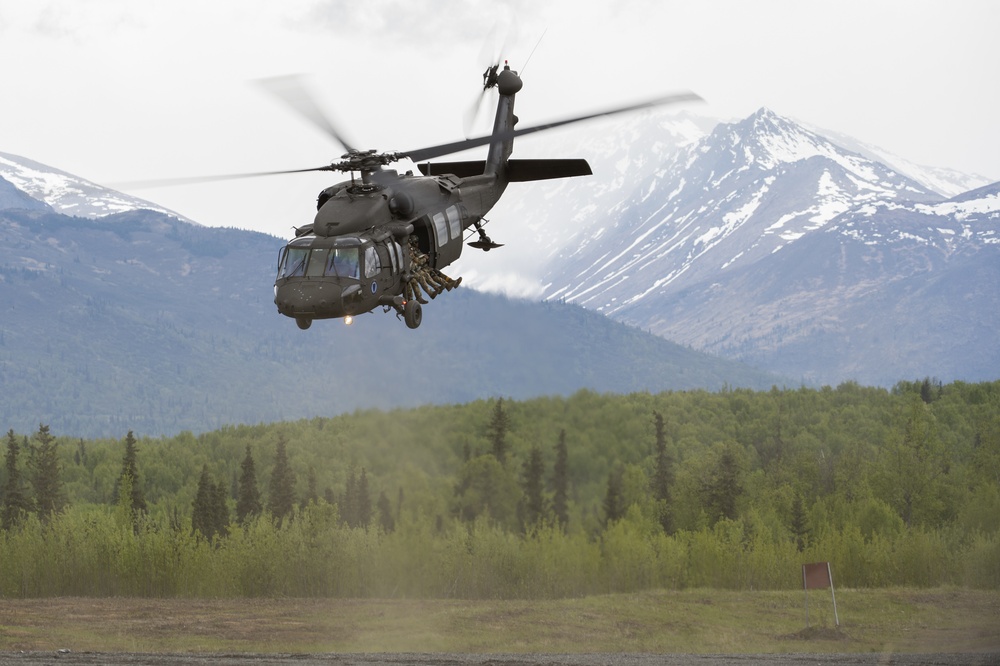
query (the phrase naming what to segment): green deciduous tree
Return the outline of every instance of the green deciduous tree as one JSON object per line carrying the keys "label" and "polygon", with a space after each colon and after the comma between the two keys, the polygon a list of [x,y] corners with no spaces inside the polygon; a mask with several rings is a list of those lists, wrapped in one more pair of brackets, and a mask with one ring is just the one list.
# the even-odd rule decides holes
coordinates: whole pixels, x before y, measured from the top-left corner
{"label": "green deciduous tree", "polygon": [[881,450],[877,467],[873,475],[873,485],[878,496],[896,510],[907,526],[935,520],[942,510],[942,481],[949,464],[930,408],[919,396],[911,394],[905,398],[905,404],[896,418],[896,422]]}
{"label": "green deciduous tree", "polygon": [[461,467],[455,490],[454,505],[456,514],[461,520],[471,522],[481,516],[488,517],[503,527],[516,528],[516,513],[521,491],[514,475],[508,470],[492,455],[483,455],[473,458]]}

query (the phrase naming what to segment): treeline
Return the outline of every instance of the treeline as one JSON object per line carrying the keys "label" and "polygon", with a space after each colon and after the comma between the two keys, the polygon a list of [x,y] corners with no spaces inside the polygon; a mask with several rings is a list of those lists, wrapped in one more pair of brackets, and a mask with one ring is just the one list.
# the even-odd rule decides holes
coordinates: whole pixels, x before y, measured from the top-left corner
{"label": "treeline", "polygon": [[603,396],[590,393],[520,402],[501,400],[388,412],[367,411],[330,419],[226,428],[206,435],[119,441],[54,438],[43,424],[31,437],[8,431],[6,463],[1,477],[3,529],[0,533],[0,595],[11,596],[63,595],[249,596],[262,595],[548,597],[645,589],[705,586],[764,589],[797,587],[802,562],[831,560],[839,586],[954,585],[1000,588],[1000,382],[945,385],[929,380],[900,383],[890,391],[850,384],[824,389],[700,392]]}

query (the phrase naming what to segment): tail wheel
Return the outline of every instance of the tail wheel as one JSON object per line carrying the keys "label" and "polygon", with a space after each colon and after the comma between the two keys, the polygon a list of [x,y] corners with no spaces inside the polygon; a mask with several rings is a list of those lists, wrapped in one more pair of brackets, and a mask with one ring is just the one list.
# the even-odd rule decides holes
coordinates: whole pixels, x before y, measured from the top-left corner
{"label": "tail wheel", "polygon": [[295,320],[297,325],[301,330],[305,330],[309,329],[312,323],[312,319],[305,317],[296,317]]}
{"label": "tail wheel", "polygon": [[404,307],[404,319],[407,326],[411,329],[415,329],[419,327],[422,321],[422,308],[420,303],[416,299],[407,301]]}

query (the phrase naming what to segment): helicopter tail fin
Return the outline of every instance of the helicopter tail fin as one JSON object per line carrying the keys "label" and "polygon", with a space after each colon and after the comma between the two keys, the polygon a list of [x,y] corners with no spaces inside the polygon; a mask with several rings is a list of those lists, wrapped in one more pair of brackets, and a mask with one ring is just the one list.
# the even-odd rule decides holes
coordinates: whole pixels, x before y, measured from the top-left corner
{"label": "helicopter tail fin", "polygon": [[[506,162],[506,174],[509,182],[523,182],[592,175],[591,167],[585,159],[511,159]],[[423,176],[450,174],[460,178],[465,178],[483,174],[486,168],[486,161],[481,160],[455,162],[421,163],[417,165]]]}

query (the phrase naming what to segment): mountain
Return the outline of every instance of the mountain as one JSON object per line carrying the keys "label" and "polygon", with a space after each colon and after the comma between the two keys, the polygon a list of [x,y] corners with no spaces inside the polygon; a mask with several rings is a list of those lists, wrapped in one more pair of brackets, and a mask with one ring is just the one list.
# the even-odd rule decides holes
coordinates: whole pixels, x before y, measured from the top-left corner
{"label": "mountain", "polygon": [[914,180],[930,190],[947,197],[955,196],[991,184],[992,180],[979,174],[968,174],[951,168],[920,165],[875,145],[860,141],[840,132],[822,129],[810,128],[817,133],[829,139],[842,148],[881,163]]}
{"label": "mountain", "polygon": [[274,262],[283,240],[261,233],[197,226],[160,212],[137,210],[95,218],[69,217],[36,205],[34,210],[7,208],[0,216],[0,425],[29,433],[43,421],[57,434],[121,437],[129,429],[148,435],[215,429],[230,424],[267,422],[336,414],[356,409],[461,402],[498,395],[519,398],[579,391],[623,392],[732,386],[767,387],[782,380],[740,364],[711,357],[574,306],[516,300],[463,288],[444,294],[425,307],[423,325],[415,331],[380,311],[345,326],[342,321],[318,322],[306,332],[276,313],[272,300]]}
{"label": "mountain", "polygon": [[456,265],[455,271],[477,289],[540,299],[544,293],[543,277],[565,249],[589,240],[608,225],[604,222],[621,214],[635,183],[650,181],[682,147],[690,145],[712,131],[719,120],[689,111],[662,111],[638,113],[587,123],[578,128],[529,135],[515,142],[514,158],[586,158],[591,166],[595,176],[512,184],[488,216],[496,223],[487,227],[492,238],[508,246],[501,260],[494,261],[493,256],[465,255]]}
{"label": "mountain", "polygon": [[[97,218],[116,213],[142,209],[157,211],[191,222],[178,214],[150,202],[102,186],[65,172],[17,155],[0,152],[0,180],[5,181],[16,188],[22,197],[26,196],[37,202],[43,202],[57,212],[78,217]],[[11,203],[6,204],[0,199],[0,210],[16,207]],[[3,190],[0,186],[0,197]]]}
{"label": "mountain", "polygon": [[684,147],[624,197],[621,205],[551,262],[544,294],[547,299],[575,303],[690,346],[812,382],[835,383],[846,380],[889,385],[902,378],[931,375],[946,379],[996,378],[1000,372],[995,334],[1000,304],[992,288],[1000,265],[996,193],[992,186],[950,199],[885,164],[847,150],[822,136],[764,108],[740,122],[719,124],[712,133]]}

